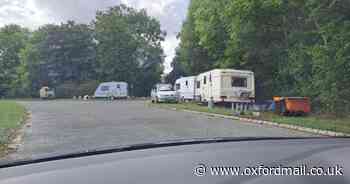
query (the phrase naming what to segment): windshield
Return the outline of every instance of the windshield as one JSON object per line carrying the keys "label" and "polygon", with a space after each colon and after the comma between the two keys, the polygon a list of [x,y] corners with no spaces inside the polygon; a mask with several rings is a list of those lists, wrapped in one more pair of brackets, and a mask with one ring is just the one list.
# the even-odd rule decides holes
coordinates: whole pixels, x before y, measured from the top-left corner
{"label": "windshield", "polygon": [[161,86],[160,88],[159,86],[159,91],[172,91],[172,87],[170,86]]}
{"label": "windshield", "polygon": [[146,143],[186,140],[201,138],[210,139],[222,137],[238,138],[243,137],[307,137],[350,136],[350,4],[348,0],[303,1],[293,0],[219,0],[132,0],[108,1],[92,0],[86,1],[14,0],[0,2],[0,161],[14,161],[54,154],[59,155],[96,149]]}

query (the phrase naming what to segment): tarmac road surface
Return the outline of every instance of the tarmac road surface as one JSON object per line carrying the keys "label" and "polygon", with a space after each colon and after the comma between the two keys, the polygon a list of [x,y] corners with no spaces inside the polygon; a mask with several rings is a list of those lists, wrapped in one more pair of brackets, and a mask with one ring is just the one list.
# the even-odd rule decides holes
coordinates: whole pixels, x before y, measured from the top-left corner
{"label": "tarmac road surface", "polygon": [[84,101],[62,100],[54,100],[52,101],[19,101],[31,112],[30,127],[25,127],[23,139],[18,151],[9,155],[6,160],[26,159],[34,157],[39,157],[54,154],[69,153],[91,149],[126,145],[140,143],[147,143],[167,140],[197,138],[228,137],[268,137],[311,136],[311,134],[285,129],[241,122],[227,119],[208,117],[204,115],[193,114],[189,112],[174,111],[150,106],[148,102],[144,101],[126,101],[128,100],[110,102],[106,101]]}

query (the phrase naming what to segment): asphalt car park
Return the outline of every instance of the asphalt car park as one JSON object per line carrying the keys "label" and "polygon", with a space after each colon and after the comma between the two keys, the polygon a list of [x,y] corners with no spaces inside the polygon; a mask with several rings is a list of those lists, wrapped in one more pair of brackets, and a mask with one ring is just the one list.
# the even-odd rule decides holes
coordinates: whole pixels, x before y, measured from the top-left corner
{"label": "asphalt car park", "polygon": [[286,129],[255,124],[220,118],[209,117],[192,113],[158,108],[150,105],[150,102],[142,100],[98,101],[56,100],[48,101],[18,101],[27,108],[31,115],[27,122],[31,125],[24,127],[24,134],[20,145],[17,151],[9,155],[6,159],[14,160],[34,157],[58,153],[69,153],[98,148],[121,146],[140,143],[182,139],[217,137],[303,137],[312,135],[307,133]]}

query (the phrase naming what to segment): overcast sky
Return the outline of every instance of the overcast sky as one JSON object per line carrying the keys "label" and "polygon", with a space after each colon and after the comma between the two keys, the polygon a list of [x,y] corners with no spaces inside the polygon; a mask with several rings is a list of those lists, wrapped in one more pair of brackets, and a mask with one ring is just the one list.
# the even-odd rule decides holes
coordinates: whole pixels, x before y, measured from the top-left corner
{"label": "overcast sky", "polygon": [[165,41],[162,45],[166,55],[167,55],[165,66],[165,72],[167,73],[171,70],[170,63],[174,56],[175,48],[179,42],[176,38],[176,34],[180,31],[182,22],[185,18],[189,1],[190,0],[0,0],[0,26],[7,24],[13,23],[34,29],[41,25],[49,23],[59,23],[68,20],[73,20],[84,23],[88,23],[94,18],[96,10],[101,10],[107,7],[114,6],[122,3],[138,9],[144,8],[147,10],[148,14],[159,19],[163,30],[167,31],[167,37]]}

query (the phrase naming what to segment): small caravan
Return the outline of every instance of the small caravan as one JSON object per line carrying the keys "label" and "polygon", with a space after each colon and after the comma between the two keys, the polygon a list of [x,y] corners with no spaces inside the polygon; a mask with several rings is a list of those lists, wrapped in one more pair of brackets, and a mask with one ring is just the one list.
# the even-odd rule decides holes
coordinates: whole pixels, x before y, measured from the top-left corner
{"label": "small caravan", "polygon": [[55,98],[55,93],[54,89],[50,88],[46,86],[45,86],[41,88],[39,92],[41,100],[42,99],[51,99]]}
{"label": "small caravan", "polygon": [[194,100],[198,99],[198,95],[196,88],[196,76],[190,76],[188,77],[182,77],[176,80],[175,85],[175,89],[177,92],[179,96],[179,99],[184,101],[185,100]]}
{"label": "small caravan", "polygon": [[202,102],[206,102],[212,99],[214,103],[219,102],[230,102],[249,103],[253,101],[255,97],[255,84],[254,73],[251,71],[247,71],[228,69],[216,69],[197,75],[197,84],[196,86]]}
{"label": "small caravan", "polygon": [[151,100],[153,103],[164,102],[178,102],[178,97],[177,92],[173,90],[173,86],[170,84],[159,84],[155,85],[151,92]]}
{"label": "small caravan", "polygon": [[106,83],[101,83],[96,90],[94,96],[96,98],[127,98],[128,96],[128,84],[125,82],[104,82]]}

